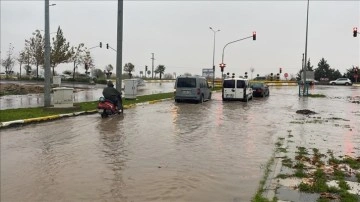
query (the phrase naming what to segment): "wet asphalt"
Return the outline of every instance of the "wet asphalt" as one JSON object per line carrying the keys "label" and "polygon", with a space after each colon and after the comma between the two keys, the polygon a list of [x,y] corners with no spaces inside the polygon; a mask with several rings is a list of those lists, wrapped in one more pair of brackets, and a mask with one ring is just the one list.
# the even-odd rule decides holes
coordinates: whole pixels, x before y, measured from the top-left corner
{"label": "wet asphalt", "polygon": [[[298,97],[298,87],[270,87],[270,96],[265,98],[255,98],[248,102],[222,102],[220,92],[214,93],[212,100],[202,104],[166,102],[140,106],[126,110],[124,115],[103,119],[97,114],[69,118],[48,122],[1,130],[1,201],[250,201],[258,187],[263,175],[266,163],[273,154],[276,140],[280,137],[287,137],[290,130],[293,137],[293,149],[297,146],[316,147],[323,151],[331,148],[335,155],[360,156],[360,108],[358,103],[353,101],[360,100],[360,88],[345,86],[318,86],[309,92],[323,94],[326,98]],[[316,111],[317,115],[307,116],[294,113],[302,108]],[[301,120],[311,120],[315,118],[328,121],[297,124]]]}

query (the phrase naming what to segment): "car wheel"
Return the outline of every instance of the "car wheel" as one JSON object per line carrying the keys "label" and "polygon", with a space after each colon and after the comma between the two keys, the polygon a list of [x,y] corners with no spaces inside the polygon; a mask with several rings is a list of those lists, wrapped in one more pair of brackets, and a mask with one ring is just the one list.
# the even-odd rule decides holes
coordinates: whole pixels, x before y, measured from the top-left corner
{"label": "car wheel", "polygon": [[199,101],[199,103],[203,103],[204,101],[204,96],[202,94]]}
{"label": "car wheel", "polygon": [[348,86],[350,84],[346,82],[345,85]]}
{"label": "car wheel", "polygon": [[266,95],[266,93],[264,91],[262,94],[262,97],[265,97]]}
{"label": "car wheel", "polygon": [[335,83],[331,83],[331,85],[335,85]]}

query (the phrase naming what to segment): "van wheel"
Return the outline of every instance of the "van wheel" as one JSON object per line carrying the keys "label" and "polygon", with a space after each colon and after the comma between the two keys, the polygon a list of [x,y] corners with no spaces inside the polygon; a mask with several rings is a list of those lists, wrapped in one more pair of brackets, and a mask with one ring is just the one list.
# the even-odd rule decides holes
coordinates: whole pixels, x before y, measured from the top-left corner
{"label": "van wheel", "polygon": [[199,103],[203,103],[204,101],[204,96],[202,94],[199,101]]}

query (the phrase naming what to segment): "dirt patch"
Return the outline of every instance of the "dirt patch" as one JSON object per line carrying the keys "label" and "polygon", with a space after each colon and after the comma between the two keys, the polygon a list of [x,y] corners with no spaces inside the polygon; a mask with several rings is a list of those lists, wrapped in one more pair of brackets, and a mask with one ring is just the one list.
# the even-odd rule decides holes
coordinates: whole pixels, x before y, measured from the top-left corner
{"label": "dirt patch", "polygon": [[316,114],[316,112],[306,109],[302,110],[297,110],[296,113],[299,114],[309,115],[312,114]]}
{"label": "dirt patch", "polygon": [[17,95],[32,94],[36,94],[43,93],[44,91],[44,87],[35,85],[28,85],[12,84],[8,83],[6,84],[2,83],[1,85],[0,83],[0,96],[9,95]]}

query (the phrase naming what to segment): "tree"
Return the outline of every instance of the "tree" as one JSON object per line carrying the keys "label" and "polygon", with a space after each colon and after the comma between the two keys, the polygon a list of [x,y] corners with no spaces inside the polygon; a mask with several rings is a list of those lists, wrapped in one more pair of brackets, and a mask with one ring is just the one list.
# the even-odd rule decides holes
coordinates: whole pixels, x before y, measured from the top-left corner
{"label": "tree", "polygon": [[155,71],[155,73],[159,73],[160,77],[160,81],[162,77],[162,74],[164,74],[165,70],[166,67],[163,65],[158,65]]}
{"label": "tree", "polygon": [[250,68],[251,76],[251,80],[253,77],[253,73],[255,69],[252,67]]}
{"label": "tree", "polygon": [[93,73],[93,76],[97,78],[97,79],[103,77],[104,77],[104,72],[100,69],[95,69]]}
{"label": "tree", "polygon": [[111,71],[113,70],[113,66],[110,64],[105,67],[105,72],[104,72],[106,75],[108,79],[109,79],[112,73]]}
{"label": "tree", "polygon": [[183,74],[185,75],[183,76],[192,76],[192,74],[187,72]]}
{"label": "tree", "polygon": [[65,63],[69,62],[69,61],[72,57],[73,51],[74,53],[73,48],[70,48],[70,46],[69,42],[66,42],[66,40],[63,35],[63,33],[60,27],[59,25],[57,32],[56,37],[52,39],[53,41],[53,43],[51,51],[51,64],[53,71],[53,75],[55,75],[55,73],[54,69],[58,64]]}
{"label": "tree", "polygon": [[9,75],[13,73],[13,67],[15,63],[15,59],[13,55],[13,50],[14,48],[10,42],[9,46],[9,50],[8,48],[6,59],[3,59],[1,62],[2,66],[5,67],[5,71],[7,78],[8,76]]}
{"label": "tree", "polygon": [[164,74],[164,79],[173,79],[173,75],[171,73],[168,73]]}
{"label": "tree", "polygon": [[30,74],[32,71],[32,67],[29,65],[25,65],[24,68],[25,72],[27,76],[30,76]]}
{"label": "tree", "polygon": [[21,70],[22,64],[26,63],[26,53],[25,51],[21,51],[19,54],[19,56],[17,60],[18,61],[20,66],[19,68],[20,72],[19,75],[21,79]]}
{"label": "tree", "polygon": [[[355,73],[356,75],[355,71],[355,68],[357,67],[353,66],[351,68],[347,69],[346,70],[346,74],[345,72],[343,77],[348,78],[353,82],[357,81],[356,80],[354,77]],[[357,72],[358,76],[360,73],[360,72]],[[357,80],[359,80],[358,78]]]}
{"label": "tree", "polygon": [[75,72],[78,65],[82,64],[83,61],[85,56],[84,55],[85,50],[84,49],[84,44],[82,43],[80,43],[77,48],[72,49],[73,53],[72,51],[72,57],[70,59],[73,63],[73,79],[75,79]]}
{"label": "tree", "polygon": [[[306,71],[313,71],[313,66],[311,65],[310,58],[309,59],[305,68]],[[296,76],[296,80],[301,80],[301,75],[303,71],[302,68],[297,74]]]}
{"label": "tree", "polygon": [[39,65],[43,65],[44,63],[44,40],[39,30],[34,30],[36,31],[32,34],[35,35],[28,40],[25,40],[25,46],[29,53],[30,59],[31,64],[34,64],[36,67],[36,76],[38,79],[38,75],[39,69],[38,70]]}
{"label": "tree", "polygon": [[128,72],[130,79],[132,76],[131,71],[132,73],[135,69],[135,66],[131,63],[126,63],[124,66],[124,71],[127,72]]}
{"label": "tree", "polygon": [[315,70],[315,79],[317,80],[321,80],[321,78],[326,78],[330,80],[334,80],[340,77],[341,77],[341,72],[340,74],[339,70],[331,69],[330,66],[324,58],[323,58],[319,61],[318,66]]}
{"label": "tree", "polygon": [[85,70],[85,74],[87,75],[89,74],[88,70],[94,68],[94,63],[92,62],[94,62],[91,56],[89,51],[87,51],[86,54],[83,59],[84,66]]}

